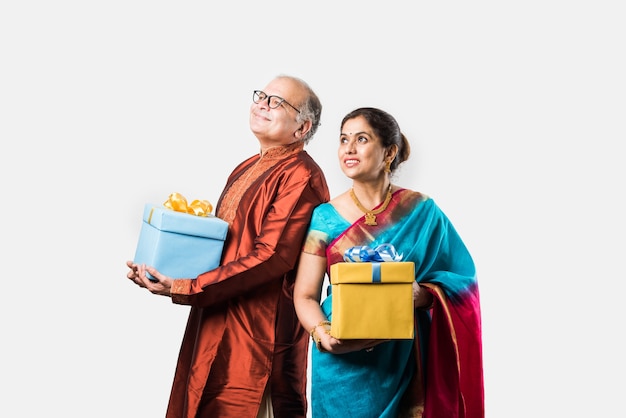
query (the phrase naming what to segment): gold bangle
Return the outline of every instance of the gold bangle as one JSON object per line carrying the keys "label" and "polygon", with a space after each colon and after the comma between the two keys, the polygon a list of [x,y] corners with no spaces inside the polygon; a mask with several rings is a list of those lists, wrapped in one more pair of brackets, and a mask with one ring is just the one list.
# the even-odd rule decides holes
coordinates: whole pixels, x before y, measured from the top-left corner
{"label": "gold bangle", "polygon": [[322,326],[327,334],[329,334],[331,325],[331,322],[326,320],[323,320],[313,327],[311,329],[309,332],[312,337],[313,337],[317,328],[318,327]]}
{"label": "gold bangle", "polygon": [[321,352],[325,352],[328,350],[325,350],[321,344],[321,338],[317,335],[316,330],[317,328],[321,326],[323,327],[326,334],[330,335],[330,331],[331,323],[330,321],[324,320],[319,323],[312,328],[309,333],[315,344],[317,349]]}
{"label": "gold bangle", "polygon": [[320,322],[316,327],[316,328],[319,326],[323,326],[327,334],[328,333],[329,333],[331,325],[331,322],[326,320],[322,320],[324,321],[320,321]]}

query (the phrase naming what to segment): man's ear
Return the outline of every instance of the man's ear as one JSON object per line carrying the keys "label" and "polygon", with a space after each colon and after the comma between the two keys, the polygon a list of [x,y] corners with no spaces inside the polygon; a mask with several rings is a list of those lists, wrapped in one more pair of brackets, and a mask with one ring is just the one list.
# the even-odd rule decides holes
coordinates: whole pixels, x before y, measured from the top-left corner
{"label": "man's ear", "polygon": [[296,130],[295,134],[296,138],[301,139],[310,131],[312,125],[311,121],[307,120],[308,121],[303,122],[301,126]]}

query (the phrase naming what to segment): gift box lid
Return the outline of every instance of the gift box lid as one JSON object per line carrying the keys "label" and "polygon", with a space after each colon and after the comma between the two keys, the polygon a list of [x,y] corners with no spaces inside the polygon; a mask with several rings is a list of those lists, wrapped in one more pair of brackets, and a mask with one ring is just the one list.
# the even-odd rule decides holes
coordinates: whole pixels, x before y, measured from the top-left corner
{"label": "gift box lid", "polygon": [[213,215],[205,216],[200,216],[172,210],[162,205],[146,204],[144,210],[143,217],[143,221],[160,230],[180,234],[209,238],[225,241],[228,229],[228,223],[225,221]]}
{"label": "gift box lid", "polygon": [[332,265],[330,269],[330,280],[331,284],[363,283],[412,283],[415,279],[414,262],[339,262]]}

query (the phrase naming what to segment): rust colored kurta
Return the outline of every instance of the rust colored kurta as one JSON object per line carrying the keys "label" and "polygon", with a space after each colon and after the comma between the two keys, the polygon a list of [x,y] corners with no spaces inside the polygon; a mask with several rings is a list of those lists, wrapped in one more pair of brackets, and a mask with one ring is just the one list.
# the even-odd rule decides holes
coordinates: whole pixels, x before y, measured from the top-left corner
{"label": "rust colored kurta", "polygon": [[[299,324],[293,304],[292,295],[298,259],[313,208],[329,199],[329,191],[322,171],[299,143],[285,147],[271,148],[262,155],[253,156],[234,169],[217,204],[217,216],[226,215],[230,223],[220,266],[193,279],[175,280],[172,289],[173,303],[192,305],[181,348],[168,407],[167,418],[256,418],[265,388],[269,384],[275,418],[305,418],[307,408],[306,386],[308,334]],[[239,199],[237,207],[228,208]]]}

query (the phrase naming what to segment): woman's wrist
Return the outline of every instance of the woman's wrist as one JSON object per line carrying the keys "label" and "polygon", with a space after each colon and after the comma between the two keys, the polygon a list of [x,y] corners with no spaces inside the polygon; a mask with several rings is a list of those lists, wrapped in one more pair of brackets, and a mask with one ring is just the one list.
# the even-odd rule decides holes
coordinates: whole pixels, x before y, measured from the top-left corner
{"label": "woman's wrist", "polygon": [[318,328],[322,328],[321,332],[330,335],[331,322],[326,320],[322,320],[318,324],[311,328],[310,333],[312,339],[315,344],[318,351],[322,352],[326,352],[321,343],[321,338],[319,333],[318,335]]}

